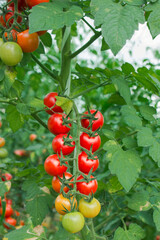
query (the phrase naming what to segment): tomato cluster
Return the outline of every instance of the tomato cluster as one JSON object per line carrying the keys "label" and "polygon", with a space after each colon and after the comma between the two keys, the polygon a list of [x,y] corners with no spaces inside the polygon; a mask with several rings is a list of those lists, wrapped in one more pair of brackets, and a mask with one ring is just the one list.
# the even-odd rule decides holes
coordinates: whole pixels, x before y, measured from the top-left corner
{"label": "tomato cluster", "polygon": [[[78,141],[82,150],[76,160],[78,165],[77,173],[74,172],[74,175],[67,171],[69,168],[69,163],[73,158],[68,155],[73,154],[75,149],[77,140],[69,134],[73,124],[73,121],[64,113],[62,108],[56,105],[56,98],[58,94],[54,92],[47,94],[44,98],[44,103],[47,113],[51,115],[48,120],[48,128],[51,133],[55,135],[52,142],[52,146],[54,154],[47,157],[44,163],[45,170],[49,175],[53,176],[52,183],[53,189],[59,194],[55,201],[55,209],[59,214],[63,215],[62,222],[63,227],[70,232],[73,233],[80,231],[83,227],[85,222],[84,217],[89,218],[93,218],[99,214],[101,206],[98,200],[93,197],[93,194],[97,191],[98,185],[97,180],[91,175],[99,166],[99,158],[93,154],[100,147],[101,141],[100,137],[97,132],[102,127],[104,122],[103,115],[99,111],[93,110],[84,113],[81,119],[82,130],[84,130],[79,137]],[[78,204],[76,199],[78,195],[83,196],[83,197]],[[87,198],[83,198],[85,194]]]}
{"label": "tomato cluster", "polygon": [[[40,36],[46,33],[46,31],[41,31],[29,34],[28,23],[28,16],[25,12],[26,10],[31,8],[34,6],[44,2],[49,2],[49,0],[18,0],[17,4],[14,3],[15,0],[10,3],[11,0],[7,0],[6,3],[6,7],[3,8],[3,12],[0,16],[0,25],[2,26],[3,32],[3,38],[4,39],[0,38],[0,57],[3,62],[7,65],[10,66],[14,66],[18,64],[22,60],[23,56],[23,52],[28,53],[34,52],[38,47],[39,45],[39,36]],[[24,31],[24,25],[26,29]]]}

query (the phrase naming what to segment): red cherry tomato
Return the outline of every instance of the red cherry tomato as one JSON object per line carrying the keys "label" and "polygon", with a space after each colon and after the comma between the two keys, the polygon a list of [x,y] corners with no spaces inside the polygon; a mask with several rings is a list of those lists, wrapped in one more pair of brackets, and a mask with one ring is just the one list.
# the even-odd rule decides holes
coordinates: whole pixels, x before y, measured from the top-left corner
{"label": "red cherry tomato", "polygon": [[[17,221],[15,221],[17,220],[11,217],[7,217],[6,219],[5,217],[5,222],[13,226],[16,226]],[[8,227],[5,223],[3,224],[5,228],[10,229],[10,227]]]}
{"label": "red cherry tomato", "polygon": [[[67,134],[61,134],[57,135],[53,140],[52,143],[52,147],[54,151],[55,152],[59,154],[61,154],[61,150],[63,155],[67,155],[71,154],[74,150],[75,146],[75,142],[73,141],[69,144],[73,145],[73,147],[66,144],[64,146],[64,139],[62,139],[67,137]],[[69,135],[69,139],[72,139],[71,135],[70,137]]]}
{"label": "red cherry tomato", "polygon": [[[27,7],[25,0],[18,0],[18,10],[21,11]],[[14,3],[12,3],[8,6],[14,7]],[[7,0],[7,2],[10,2],[12,0]]]}
{"label": "red cherry tomato", "polygon": [[92,172],[96,171],[96,169],[97,169],[99,165],[99,161],[97,157],[96,157],[93,159],[89,159],[87,153],[83,151],[79,154],[78,160],[79,170],[83,172],[84,173],[89,173],[89,172],[92,168]]}
{"label": "red cherry tomato", "polygon": [[160,236],[156,236],[156,240],[160,240]]}
{"label": "red cherry tomato", "polygon": [[49,175],[53,176],[62,175],[65,171],[66,173],[67,167],[63,165],[60,165],[60,161],[57,154],[53,154],[55,155],[50,155],[45,161],[44,166],[45,170]]}
{"label": "red cherry tomato", "polygon": [[12,179],[12,175],[9,173],[6,173],[2,174],[2,178],[1,176],[2,181],[8,181]]}
{"label": "red cherry tomato", "polygon": [[[62,114],[56,113],[52,115],[51,115],[49,119],[48,120],[48,127],[49,131],[55,135],[61,134],[65,134],[69,132],[70,130],[70,128],[63,124],[63,118],[66,118],[66,114]],[[71,128],[71,124],[67,124],[70,126]]]}
{"label": "red cherry tomato", "polygon": [[22,220],[20,220],[20,225],[23,226],[25,225],[25,222]]}
{"label": "red cherry tomato", "polygon": [[17,217],[21,215],[20,214],[19,212],[15,210],[14,213]]}
{"label": "red cherry tomato", "polygon": [[16,149],[14,152],[15,155],[19,157],[27,156],[28,154],[26,150],[22,149]]}
{"label": "red cherry tomato", "polygon": [[44,2],[48,2],[51,0],[26,0],[26,3],[30,9],[31,8],[34,6]]}
{"label": "red cherry tomato", "polygon": [[47,31],[45,30],[43,31],[39,31],[36,33],[40,36],[44,35]]}
{"label": "red cherry tomato", "polygon": [[[60,193],[62,183],[61,182],[59,179],[58,176],[54,176],[52,180],[52,186],[54,190],[58,193]],[[72,176],[73,175],[68,172],[65,172],[64,174],[65,179],[67,180],[71,178],[72,178],[70,181],[74,181],[73,180]],[[69,190],[69,189],[66,185],[63,189],[63,191],[67,193]],[[73,189],[73,184],[71,183],[69,183],[69,187],[70,185]],[[62,175],[60,176],[59,176],[62,180],[63,176],[63,175]]]}
{"label": "red cherry tomato", "polygon": [[4,36],[6,39],[6,40],[10,39],[8,40],[16,41],[17,40],[17,36],[18,32],[14,29],[12,29],[9,33],[5,32],[4,35]]}
{"label": "red cherry tomato", "polygon": [[[93,180],[92,180],[89,182],[88,183],[84,181],[85,182],[78,182],[76,183],[77,187],[77,191],[78,191],[83,194],[88,195],[92,193],[94,194],[97,190],[98,186],[97,180],[95,179]],[[84,179],[84,178],[81,174],[77,179],[77,181],[80,180]],[[91,178],[94,178],[92,175]]]}
{"label": "red cherry tomato", "polygon": [[[6,218],[11,216],[13,214],[13,210],[10,204],[6,204],[5,215],[4,215]],[[4,214],[3,213],[3,210],[1,206],[0,208],[0,215]]]}
{"label": "red cherry tomato", "polygon": [[2,122],[0,120],[0,129],[2,126]]}
{"label": "red cherry tomato", "polygon": [[38,48],[39,44],[39,38],[37,33],[35,33],[29,34],[29,29],[26,30],[20,33],[18,33],[17,38],[17,42],[21,48],[22,48],[23,52],[27,52],[27,53],[35,51]]}
{"label": "red cherry tomato", "polygon": [[59,106],[58,106],[55,104],[57,100],[56,101],[56,96],[58,96],[58,93],[54,92],[50,92],[52,93],[48,93],[44,98],[44,105],[45,105],[49,108],[51,108],[51,110],[46,110],[47,113],[51,115],[55,113],[53,112],[57,112],[62,113],[63,111],[63,109]]}
{"label": "red cherry tomato", "polygon": [[[95,115],[94,118],[97,118],[97,120],[93,120],[92,123],[92,131],[96,131],[97,129],[102,127],[104,123],[104,119],[102,114],[99,110]],[[90,129],[90,126],[89,128],[90,123],[89,119],[87,119],[86,120],[85,115],[82,117],[81,123],[84,128],[86,128]],[[96,112],[96,110],[90,110],[91,115],[92,114]],[[84,114],[88,114],[88,112],[87,110]]]}
{"label": "red cherry tomato", "polygon": [[[13,24],[14,20],[14,18],[10,19],[10,18],[14,16],[14,7],[11,6],[7,8],[7,13],[6,13],[4,18],[2,14],[0,17],[0,22],[2,25],[2,26],[6,27],[7,25],[7,21],[9,23],[9,27]],[[19,16],[18,15],[17,21],[19,24],[22,20],[23,19]]]}
{"label": "red cherry tomato", "polygon": [[10,199],[5,199],[5,200],[7,204],[12,205],[12,200]]}
{"label": "red cherry tomato", "polygon": [[80,137],[80,145],[88,150],[90,150],[92,146],[92,152],[94,152],[99,148],[101,143],[101,139],[99,135],[97,133],[95,137],[91,137],[86,133],[83,132]]}
{"label": "red cherry tomato", "polygon": [[29,138],[31,140],[29,141],[34,141],[37,137],[37,135],[35,134],[30,134]]}

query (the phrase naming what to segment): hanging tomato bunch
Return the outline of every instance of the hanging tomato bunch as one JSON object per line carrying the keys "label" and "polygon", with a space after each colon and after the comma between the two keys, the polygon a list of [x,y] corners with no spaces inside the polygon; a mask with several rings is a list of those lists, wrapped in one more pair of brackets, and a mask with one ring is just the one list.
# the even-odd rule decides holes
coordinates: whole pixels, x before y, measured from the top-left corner
{"label": "hanging tomato bunch", "polygon": [[[55,135],[52,142],[52,147],[55,154],[48,156],[44,163],[45,170],[49,175],[53,176],[52,183],[53,189],[59,194],[55,201],[55,209],[59,214],[63,215],[62,222],[63,227],[68,231],[72,233],[75,233],[79,231],[83,228],[85,221],[84,217],[87,218],[94,218],[100,213],[101,206],[98,200],[93,195],[97,192],[98,184],[96,179],[92,174],[95,172],[99,165],[99,160],[95,153],[99,148],[101,144],[101,139],[97,131],[103,126],[104,121],[103,116],[99,111],[93,110],[88,111],[81,115],[77,112],[79,111],[74,103],[75,118],[71,119],[64,113],[62,108],[56,105],[56,101],[57,93],[52,92],[46,95],[44,99],[44,103],[46,107],[46,112],[51,115],[48,120],[48,130]],[[73,125],[76,125],[77,131],[76,136],[73,136]],[[73,168],[72,172],[69,170]]]}
{"label": "hanging tomato bunch", "polygon": [[3,12],[0,16],[0,25],[2,30],[0,34],[1,34],[2,38],[0,38],[0,57],[3,63],[9,66],[14,66],[18,64],[22,60],[23,56],[23,52],[25,53],[29,53],[33,52],[38,48],[39,44],[39,36],[44,34],[47,32],[45,31],[41,31],[29,34],[28,20],[28,16],[29,14],[28,10],[34,6],[44,2],[49,2],[49,0],[36,0],[32,1],[28,0],[15,0],[10,3],[10,0],[7,0],[6,4],[2,7],[0,9]]}

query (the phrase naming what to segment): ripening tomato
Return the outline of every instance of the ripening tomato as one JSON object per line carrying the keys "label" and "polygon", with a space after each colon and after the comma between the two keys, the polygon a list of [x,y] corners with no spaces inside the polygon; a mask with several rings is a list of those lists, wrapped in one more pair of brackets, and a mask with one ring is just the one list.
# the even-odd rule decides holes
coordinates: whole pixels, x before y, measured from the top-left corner
{"label": "ripening tomato", "polygon": [[65,230],[66,230],[71,233],[76,233],[82,230],[84,226],[85,221],[83,215],[79,212],[71,212],[66,214],[65,214],[62,219],[62,224]]}
{"label": "ripening tomato", "polygon": [[39,38],[37,33],[35,33],[29,34],[29,29],[26,30],[22,32],[18,33],[17,38],[17,42],[21,48],[22,48],[23,52],[30,53],[28,52],[33,52],[38,48],[39,44]]}
{"label": "ripening tomato", "polygon": [[55,208],[58,213],[62,215],[65,215],[67,213],[65,209],[68,209],[66,210],[71,211],[71,205],[76,208],[77,206],[77,202],[75,198],[71,197],[70,199],[63,197],[63,195],[61,194],[59,195],[58,195],[55,201]]}
{"label": "ripening tomato", "polygon": [[24,220],[20,220],[20,225],[22,226],[26,225],[25,224]]}
{"label": "ripening tomato", "polygon": [[[94,118],[98,118],[97,119],[92,121],[90,126],[90,123],[89,119],[85,118],[85,116],[86,115],[82,116],[81,123],[84,128],[86,128],[90,129],[91,124],[92,126],[92,131],[96,131],[97,129],[102,127],[104,123],[104,119],[102,114],[99,110],[95,115]],[[92,114],[96,112],[96,110],[90,110],[91,115]],[[89,111],[87,111],[83,114],[86,114],[87,116],[88,112]]]}
{"label": "ripening tomato", "polygon": [[97,169],[99,165],[99,161],[97,157],[94,158],[93,156],[93,159],[89,159],[87,153],[83,151],[79,154],[78,158],[78,162],[79,170],[84,173],[89,173],[92,168],[92,172],[93,172]]}
{"label": "ripening tomato", "polygon": [[4,148],[0,148],[0,158],[6,158],[8,155],[8,151]]}
{"label": "ripening tomato", "polygon": [[14,213],[18,218],[20,215],[20,213],[16,210],[15,209]]}
{"label": "ripening tomato", "polygon": [[[61,154],[61,150],[63,155],[67,155],[71,154],[74,150],[75,146],[75,142],[73,140],[70,144],[74,146],[70,146],[66,144],[64,144],[64,139],[62,139],[67,137],[67,134],[61,134],[57,135],[53,140],[52,143],[52,147],[54,151],[55,152],[59,154]],[[72,139],[71,135],[70,137],[69,135],[69,139]]]}
{"label": "ripening tomato", "polygon": [[12,175],[9,173],[6,173],[2,174],[2,178],[1,176],[2,180],[3,181],[8,181],[12,179]]}
{"label": "ripening tomato", "polygon": [[58,112],[61,113],[63,112],[63,109],[59,106],[56,105],[56,96],[58,96],[58,93],[56,92],[50,92],[52,93],[48,93],[44,98],[44,105],[48,107],[49,108],[51,108],[51,110],[46,110],[47,113],[51,115]]}
{"label": "ripening tomato", "polygon": [[93,198],[90,202],[86,201],[87,200],[81,199],[79,202],[79,210],[83,215],[84,217],[88,218],[92,218],[96,217],[99,213],[101,209],[101,206],[99,201],[95,198]]}
{"label": "ripening tomato", "polygon": [[71,124],[67,124],[69,125],[69,127],[63,124],[63,118],[66,118],[66,114],[63,114],[55,113],[49,117],[48,122],[48,127],[49,131],[55,135],[61,134],[65,134],[69,132],[70,130]]}
{"label": "ripening tomato", "polygon": [[[77,184],[76,182],[77,187],[77,191],[78,191],[83,194],[88,195],[92,193],[94,194],[97,190],[98,186],[97,180],[95,179],[88,182],[88,183],[84,181],[85,182],[78,182],[78,180],[81,180],[85,178],[81,175],[77,178]],[[90,176],[91,179],[94,178],[91,174],[91,178]]]}
{"label": "ripening tomato", "polygon": [[88,150],[90,150],[92,146],[92,152],[94,152],[99,148],[101,143],[101,139],[99,135],[97,133],[95,137],[90,137],[87,133],[83,132],[80,137],[80,145]]}
{"label": "ripening tomato", "polygon": [[43,31],[39,31],[36,33],[40,36],[44,35],[47,31],[45,30]]}
{"label": "ripening tomato", "polygon": [[[0,17],[0,23],[1,23],[3,27],[7,27],[8,22],[9,23],[9,27],[13,24],[14,20],[14,18],[10,18],[14,16],[14,7],[11,6],[7,8],[7,13],[3,16],[2,14]],[[20,16],[18,16],[17,21],[19,23],[21,23],[22,19]]]}
{"label": "ripening tomato", "polygon": [[[5,217],[5,222],[13,226],[16,226],[17,221],[15,221],[17,220],[11,217],[7,217],[6,219]],[[10,229],[12,228],[8,227],[5,223],[3,224],[5,228]]]}
{"label": "ripening tomato", "polygon": [[17,36],[18,32],[14,29],[13,29],[8,33],[9,32],[4,32],[4,37],[6,38],[7,42],[8,40],[15,41],[17,40]]}
{"label": "ripening tomato", "polygon": [[[11,205],[10,204],[6,204],[5,215],[4,215],[6,218],[11,216],[13,214],[13,210]],[[3,210],[1,206],[0,208],[0,215],[4,214],[3,213]]]}
{"label": "ripening tomato", "polygon": [[29,138],[31,140],[29,141],[34,141],[37,137],[37,135],[35,134],[30,134]]}
{"label": "ripening tomato", "polygon": [[5,139],[1,137],[0,138],[0,147],[3,147],[5,144]]}
{"label": "ripening tomato", "polygon": [[28,154],[26,150],[22,149],[16,149],[14,152],[15,155],[19,157],[27,156]]}
{"label": "ripening tomato", "polygon": [[[0,38],[0,47],[3,43],[3,40],[4,39]],[[0,120],[0,129],[2,126],[2,122]]]}
{"label": "ripening tomato", "polygon": [[[60,193],[62,183],[61,182],[59,179],[58,176],[54,176],[52,180],[52,186],[54,190],[58,193]],[[72,176],[73,178],[72,174],[71,174],[68,172],[64,172],[64,177],[67,181],[68,179],[72,178],[70,181],[74,181],[73,180]],[[69,189],[66,185],[63,189],[63,191],[67,193],[69,190]],[[73,184],[71,183],[67,184],[73,188]],[[59,176],[62,180],[63,176],[63,175],[62,175],[60,176]]]}
{"label": "ripening tomato", "polygon": [[49,175],[53,176],[62,175],[65,171],[66,173],[67,167],[63,165],[60,165],[60,161],[58,155],[56,154],[52,155],[50,155],[45,161],[44,166],[45,170]]}
{"label": "ripening tomato", "polygon": [[8,42],[10,41],[6,42],[1,46],[1,49],[0,56],[2,60],[6,65],[10,66],[14,66],[16,65],[22,60],[23,54],[21,47],[16,43],[14,42]]}

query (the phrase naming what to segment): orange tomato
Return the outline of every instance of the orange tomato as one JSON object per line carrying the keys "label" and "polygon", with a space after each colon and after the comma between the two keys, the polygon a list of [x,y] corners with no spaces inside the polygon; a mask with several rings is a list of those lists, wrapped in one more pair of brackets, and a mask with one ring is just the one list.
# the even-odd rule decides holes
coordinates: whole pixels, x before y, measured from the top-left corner
{"label": "orange tomato", "polygon": [[0,147],[3,147],[5,144],[5,139],[1,137],[0,138]]}
{"label": "orange tomato", "polygon": [[70,199],[63,197],[63,195],[61,194],[59,195],[58,196],[55,201],[55,206],[56,210],[59,214],[64,215],[67,213],[66,210],[67,209],[69,211],[71,211],[71,202],[76,208],[77,206],[77,202],[75,198],[74,197],[74,200],[72,196]]}
{"label": "orange tomato", "polygon": [[23,52],[27,52],[27,53],[35,51],[38,48],[39,44],[39,38],[37,33],[35,33],[29,34],[29,29],[26,30],[20,33],[18,33],[17,38],[17,42],[22,49]]}

